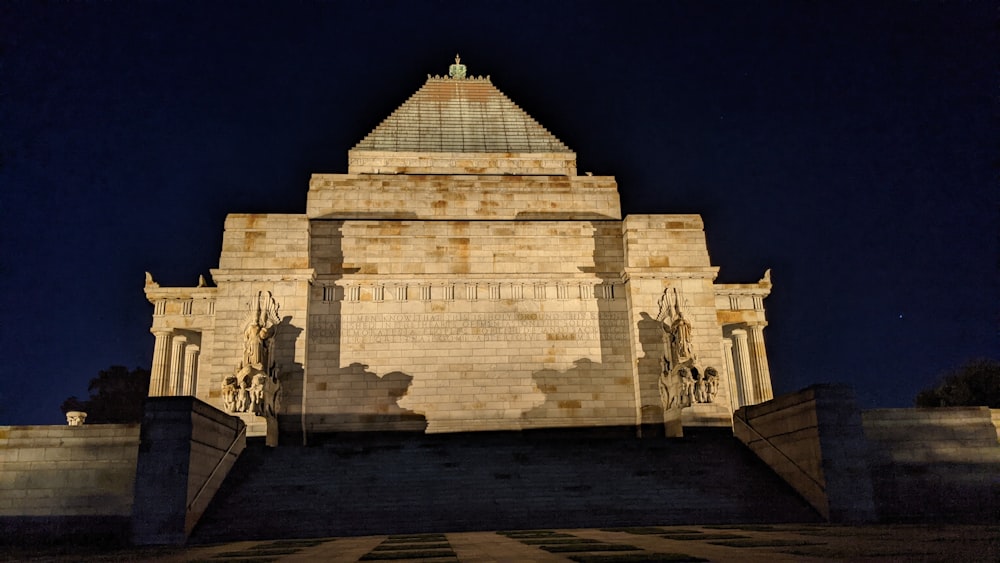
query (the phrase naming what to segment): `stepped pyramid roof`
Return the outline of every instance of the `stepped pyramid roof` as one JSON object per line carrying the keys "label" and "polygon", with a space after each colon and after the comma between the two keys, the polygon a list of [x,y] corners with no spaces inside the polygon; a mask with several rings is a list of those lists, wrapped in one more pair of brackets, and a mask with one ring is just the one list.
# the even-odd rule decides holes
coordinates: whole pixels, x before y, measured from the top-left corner
{"label": "stepped pyramid roof", "polygon": [[494,86],[489,77],[466,77],[465,68],[456,55],[456,63],[451,65],[449,76],[428,76],[426,83],[350,151],[351,171],[359,173],[488,174],[575,174],[575,154],[564,144]]}

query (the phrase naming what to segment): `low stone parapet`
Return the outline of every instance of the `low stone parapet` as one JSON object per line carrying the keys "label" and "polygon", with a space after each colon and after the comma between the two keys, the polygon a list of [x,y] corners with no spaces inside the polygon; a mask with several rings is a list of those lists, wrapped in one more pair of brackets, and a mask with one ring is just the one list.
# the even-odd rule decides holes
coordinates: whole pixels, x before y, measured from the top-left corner
{"label": "low stone parapet", "polygon": [[865,434],[869,444],[869,458],[876,499],[881,519],[889,521],[914,521],[937,520],[976,522],[1000,519],[1000,452],[991,410],[986,407],[955,407],[951,408],[888,409],[867,410],[862,413]]}
{"label": "low stone parapet", "polygon": [[132,510],[134,484],[139,438],[139,424],[97,424],[74,426],[0,426],[0,539],[25,542],[69,540],[84,537],[92,542],[123,541],[127,538],[128,520]]}

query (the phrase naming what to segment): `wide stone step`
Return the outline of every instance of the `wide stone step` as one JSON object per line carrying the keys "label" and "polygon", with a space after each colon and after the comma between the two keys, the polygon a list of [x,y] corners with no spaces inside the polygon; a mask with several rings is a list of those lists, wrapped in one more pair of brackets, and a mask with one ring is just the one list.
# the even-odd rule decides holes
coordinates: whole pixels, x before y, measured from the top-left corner
{"label": "wide stone step", "polygon": [[442,435],[344,435],[324,438],[312,447],[286,446],[270,449],[251,442],[195,531],[192,542],[271,538],[553,527],[588,527],[660,524],[817,521],[817,514],[726,430],[706,429],[689,432],[685,439],[636,439],[631,428],[594,431],[497,432]]}

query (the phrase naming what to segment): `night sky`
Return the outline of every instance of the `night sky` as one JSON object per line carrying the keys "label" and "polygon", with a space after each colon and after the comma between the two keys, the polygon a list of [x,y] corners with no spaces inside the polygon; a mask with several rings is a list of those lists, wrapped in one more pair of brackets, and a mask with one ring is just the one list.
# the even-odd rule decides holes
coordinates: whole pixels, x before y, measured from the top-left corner
{"label": "night sky", "polygon": [[162,285],[192,286],[217,265],[226,213],[304,213],[309,174],[347,172],[347,151],[424,83],[427,74],[444,74],[458,51],[471,75],[491,75],[494,84],[577,153],[579,172],[617,176],[624,213],[702,213],[713,264],[721,267],[719,283],[753,282],[772,267],[774,288],[766,303],[770,325],[765,332],[776,394],[839,380],[856,386],[862,406],[906,406],[943,371],[975,357],[1000,358],[1000,274],[998,270],[998,45],[996,7],[988,2],[351,2],[7,2],[0,3],[0,337],[5,361],[0,383],[0,424],[65,423],[58,406],[68,395],[86,396],[88,380],[112,364],[150,367],[152,306],[143,296],[144,270]]}

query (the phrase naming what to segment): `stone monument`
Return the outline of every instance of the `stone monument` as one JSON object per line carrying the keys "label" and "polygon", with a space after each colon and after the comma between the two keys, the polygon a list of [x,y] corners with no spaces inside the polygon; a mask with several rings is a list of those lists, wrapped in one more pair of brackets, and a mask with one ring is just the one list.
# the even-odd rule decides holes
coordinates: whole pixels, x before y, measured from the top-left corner
{"label": "stone monument", "polygon": [[347,174],[313,174],[304,214],[232,214],[227,217],[219,267],[211,271],[214,287],[202,280],[194,287],[161,287],[147,273],[145,292],[153,307],[154,354],[150,395],[192,395],[246,420],[250,435],[347,431],[396,430],[439,432],[591,426],[663,427],[671,437],[692,425],[729,426],[735,409],[772,398],[763,334],[766,323],[763,302],[771,290],[770,272],[753,284],[716,284],[700,215],[622,215],[614,176],[577,175],[576,154],[497,89],[490,77],[472,76],[457,56],[447,76],[429,76],[421,88],[348,152]]}

